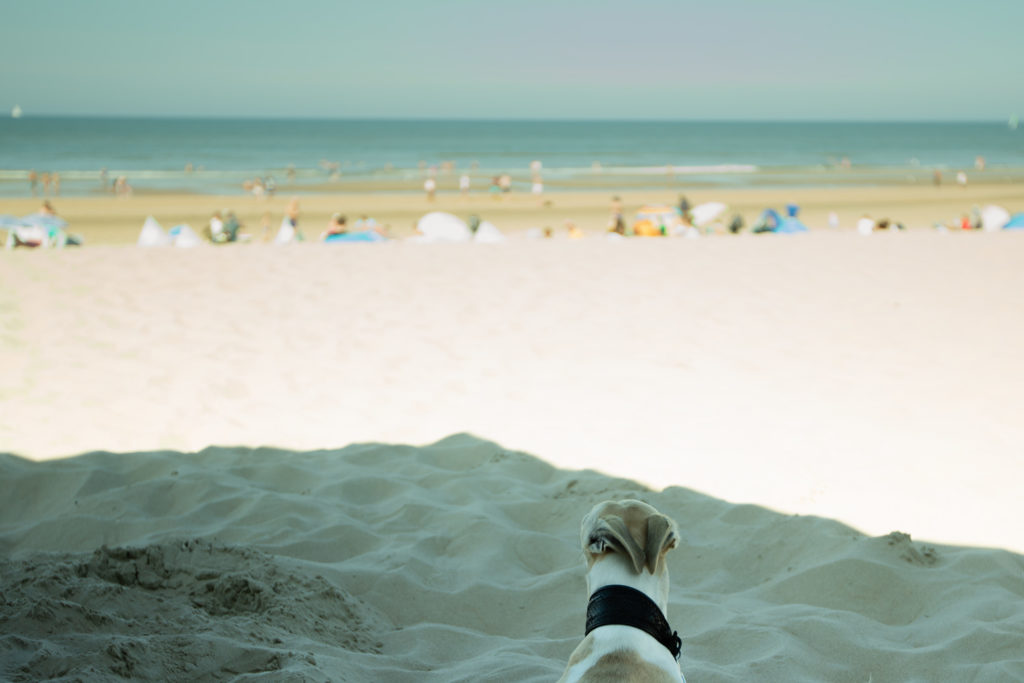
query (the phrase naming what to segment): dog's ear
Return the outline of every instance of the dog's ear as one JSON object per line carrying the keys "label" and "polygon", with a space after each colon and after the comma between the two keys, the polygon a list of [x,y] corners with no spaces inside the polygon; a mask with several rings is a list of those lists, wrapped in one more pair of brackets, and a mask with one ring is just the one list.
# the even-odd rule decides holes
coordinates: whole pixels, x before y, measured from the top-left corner
{"label": "dog's ear", "polygon": [[678,545],[678,536],[674,521],[662,514],[656,514],[648,518],[644,553],[645,557],[645,565],[652,574],[657,574],[667,552]]}
{"label": "dog's ear", "polygon": [[589,531],[585,549],[591,564],[598,555],[610,552],[617,552],[625,554],[629,557],[637,574],[641,573],[645,563],[645,551],[630,532],[622,518],[618,516],[603,516],[594,521]]}

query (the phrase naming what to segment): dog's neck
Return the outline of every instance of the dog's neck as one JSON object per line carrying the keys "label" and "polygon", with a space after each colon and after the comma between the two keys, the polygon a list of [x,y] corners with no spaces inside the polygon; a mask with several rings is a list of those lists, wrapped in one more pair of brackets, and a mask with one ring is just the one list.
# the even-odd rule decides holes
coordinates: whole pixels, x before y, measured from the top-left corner
{"label": "dog's neck", "polygon": [[653,575],[645,571],[637,575],[628,559],[615,554],[610,554],[596,561],[587,573],[588,597],[601,588],[612,585],[625,585],[642,592],[656,604],[663,614],[667,614],[669,586],[669,576],[667,567],[663,567],[659,575]]}

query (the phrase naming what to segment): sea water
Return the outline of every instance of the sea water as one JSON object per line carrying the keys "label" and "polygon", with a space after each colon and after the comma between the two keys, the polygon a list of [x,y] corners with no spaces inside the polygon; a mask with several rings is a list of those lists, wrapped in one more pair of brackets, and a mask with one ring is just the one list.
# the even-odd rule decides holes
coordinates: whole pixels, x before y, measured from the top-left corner
{"label": "sea water", "polygon": [[61,173],[63,194],[85,194],[107,190],[98,181],[123,175],[138,189],[203,192],[239,191],[244,179],[274,177],[276,184],[293,183],[296,190],[313,190],[329,180],[378,182],[380,187],[407,187],[434,167],[482,178],[505,172],[523,184],[530,182],[530,162],[541,161],[544,181],[584,181],[598,174],[633,178],[633,186],[645,184],[635,178],[650,177],[652,186],[667,174],[689,177],[697,184],[738,186],[790,181],[799,177],[810,183],[831,184],[837,177],[821,171],[850,168],[889,172],[973,169],[977,158],[982,156],[988,169],[1024,170],[1024,131],[1014,131],[1005,123],[817,122],[334,120],[295,120],[27,117],[0,120],[0,196],[29,195],[28,171]]}

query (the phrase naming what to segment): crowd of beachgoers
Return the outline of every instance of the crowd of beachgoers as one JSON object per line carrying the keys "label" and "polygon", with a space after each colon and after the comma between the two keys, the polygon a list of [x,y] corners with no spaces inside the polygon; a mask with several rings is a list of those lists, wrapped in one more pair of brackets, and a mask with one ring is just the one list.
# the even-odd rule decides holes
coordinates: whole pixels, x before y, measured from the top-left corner
{"label": "crowd of beachgoers", "polygon": [[[683,195],[674,203],[642,205],[631,217],[626,214],[620,196],[611,197],[606,225],[581,227],[574,219],[564,219],[558,226],[540,225],[527,229],[523,235],[526,239],[577,238],[600,235],[607,239],[670,237],[698,238],[707,235],[749,233],[799,234],[811,230],[800,218],[800,207],[791,203],[779,210],[767,207],[748,225],[742,215],[721,202],[705,202],[694,205]],[[191,246],[254,243],[285,244],[312,241],[328,243],[378,243],[397,239],[392,226],[364,213],[352,221],[344,212],[333,212],[325,225],[312,228],[302,222],[300,198],[290,199],[278,224],[271,210],[263,212],[258,226],[245,226],[233,209],[214,210],[207,223],[197,229],[184,222],[165,230],[153,216],[146,219],[137,238],[138,246]],[[68,221],[58,215],[52,201],[45,198],[39,210],[25,216],[0,215],[0,229],[6,230],[5,248],[79,246],[85,243],[83,236],[72,231]],[[499,226],[474,212],[463,218],[447,211],[428,211],[415,222],[411,236],[404,238],[416,242],[501,242],[508,236]],[[935,222],[932,226],[939,231],[1024,229],[1024,213],[1013,213],[997,204],[970,208],[955,223]],[[864,214],[857,218],[852,227],[861,235],[907,229],[901,220]],[[827,230],[841,230],[840,221],[835,210],[827,214]]]}

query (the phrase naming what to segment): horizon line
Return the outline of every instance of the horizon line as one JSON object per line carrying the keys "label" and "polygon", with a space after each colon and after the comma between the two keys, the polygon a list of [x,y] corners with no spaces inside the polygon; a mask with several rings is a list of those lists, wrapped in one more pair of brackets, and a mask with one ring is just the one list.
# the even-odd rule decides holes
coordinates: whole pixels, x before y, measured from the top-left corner
{"label": "horizon line", "polygon": [[267,121],[348,122],[405,122],[414,123],[437,122],[456,122],[479,123],[495,122],[550,123],[723,123],[788,123],[811,124],[831,123],[852,124],[900,124],[904,123],[923,124],[995,124],[1004,125],[1016,115],[1011,115],[1004,119],[964,118],[803,118],[796,117],[764,118],[647,118],[617,117],[495,117],[439,116],[275,116],[236,114],[160,114],[59,113],[23,114],[19,117],[0,117],[0,120],[16,121],[28,119],[101,119],[124,120]]}

